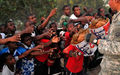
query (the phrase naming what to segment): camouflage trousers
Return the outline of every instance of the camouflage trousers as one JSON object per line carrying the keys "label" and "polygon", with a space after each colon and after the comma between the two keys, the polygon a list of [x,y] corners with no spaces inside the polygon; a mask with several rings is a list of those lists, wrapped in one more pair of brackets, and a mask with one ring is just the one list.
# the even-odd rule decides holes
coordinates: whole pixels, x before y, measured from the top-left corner
{"label": "camouflage trousers", "polygon": [[120,59],[119,58],[119,56],[115,56],[114,58],[114,55],[112,59],[110,56],[108,57],[103,58],[103,59],[100,65],[101,65],[101,72],[100,70],[99,75],[120,75],[120,61],[115,59],[116,58]]}
{"label": "camouflage trousers", "polygon": [[107,71],[101,70],[99,74],[100,75],[120,75],[120,72]]}

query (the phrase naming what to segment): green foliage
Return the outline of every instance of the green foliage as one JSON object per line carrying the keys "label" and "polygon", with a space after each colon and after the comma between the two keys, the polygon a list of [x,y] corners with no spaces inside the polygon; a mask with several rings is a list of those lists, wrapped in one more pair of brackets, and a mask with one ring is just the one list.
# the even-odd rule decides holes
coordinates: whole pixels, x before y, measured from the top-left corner
{"label": "green foliage", "polygon": [[0,22],[4,22],[9,19],[11,18],[15,20],[22,20],[24,22],[29,14],[36,14],[37,18],[40,19],[40,17],[44,16],[45,17],[49,14],[50,10],[56,6],[56,0],[0,0],[0,15],[1,17]]}
{"label": "green foliage", "polygon": [[[70,5],[71,9],[74,5],[79,5],[82,11],[82,12],[83,14],[83,10],[82,10],[84,6],[85,7],[86,6],[88,8],[93,8],[94,9],[93,13],[97,12],[97,9],[100,7],[102,7],[106,9],[107,11],[107,8],[103,5],[106,4],[108,1],[105,3],[104,2],[103,0],[57,0],[57,6],[59,9],[58,10],[59,13],[58,16],[59,19],[62,13],[62,10],[61,10],[64,5]],[[107,12],[106,11],[106,13],[107,13]]]}
{"label": "green foliage", "polygon": [[[39,23],[39,19],[43,16],[46,17],[49,13],[51,9],[56,7],[58,8],[56,16],[53,16],[55,17],[51,19],[59,20],[59,19],[62,14],[62,10],[61,10],[64,5],[70,5],[71,7],[75,4],[78,4],[81,8],[81,9],[85,6],[89,8],[99,9],[98,8],[98,7],[102,7],[104,3],[103,0],[0,0],[0,23],[2,23],[11,18],[14,20],[22,20],[20,21],[25,22],[28,15],[33,13],[34,14],[35,14],[38,20]],[[97,11],[95,10],[94,10],[95,12]]]}

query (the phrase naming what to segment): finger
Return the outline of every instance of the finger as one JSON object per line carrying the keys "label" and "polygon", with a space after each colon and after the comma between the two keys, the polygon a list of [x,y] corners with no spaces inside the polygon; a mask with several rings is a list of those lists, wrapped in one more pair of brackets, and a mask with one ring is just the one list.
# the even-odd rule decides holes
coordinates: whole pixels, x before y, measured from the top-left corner
{"label": "finger", "polygon": [[34,49],[37,51],[41,51],[41,49]]}

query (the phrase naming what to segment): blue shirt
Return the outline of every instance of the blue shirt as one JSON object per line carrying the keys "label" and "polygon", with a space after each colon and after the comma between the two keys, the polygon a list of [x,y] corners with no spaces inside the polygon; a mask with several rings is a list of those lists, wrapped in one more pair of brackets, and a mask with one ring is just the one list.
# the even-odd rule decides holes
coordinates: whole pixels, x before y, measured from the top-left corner
{"label": "blue shirt", "polygon": [[[27,49],[26,49],[22,47],[18,47],[14,52],[13,56],[18,56],[25,52]],[[5,48],[0,51],[0,55],[2,55],[4,53],[10,53],[10,51],[8,47],[6,48]]]}

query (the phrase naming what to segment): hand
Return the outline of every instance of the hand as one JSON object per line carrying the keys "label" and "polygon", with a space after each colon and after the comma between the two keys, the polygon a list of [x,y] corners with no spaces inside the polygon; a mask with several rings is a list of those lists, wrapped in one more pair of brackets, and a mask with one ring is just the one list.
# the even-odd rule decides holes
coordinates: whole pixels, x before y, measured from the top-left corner
{"label": "hand", "polygon": [[54,43],[58,43],[60,40],[60,38],[56,36],[55,35],[52,39],[53,44]]}
{"label": "hand", "polygon": [[101,39],[98,39],[97,44],[99,44]]}
{"label": "hand", "polygon": [[20,39],[21,41],[20,34],[17,34],[13,36],[8,38],[10,40],[8,41],[14,42],[18,42]]}
{"label": "hand", "polygon": [[37,45],[37,46],[31,49],[31,51],[42,51],[42,50],[44,47],[44,45]]}
{"label": "hand", "polygon": [[74,51],[70,51],[69,55],[73,57],[77,57],[78,56],[77,51],[72,52]]}
{"label": "hand", "polygon": [[86,13],[88,11],[87,8],[88,7],[83,7],[83,9]]}
{"label": "hand", "polygon": [[92,16],[85,16],[88,20],[90,22],[95,18]]}
{"label": "hand", "polygon": [[40,21],[45,20],[45,17],[41,17]]}
{"label": "hand", "polygon": [[93,8],[90,8],[87,12],[87,13],[91,13],[93,10]]}
{"label": "hand", "polygon": [[56,14],[56,12],[57,8],[53,8],[55,9],[52,9],[49,15],[51,17]]}
{"label": "hand", "polygon": [[42,44],[38,45],[34,48],[39,49],[43,49],[44,47],[44,45]]}
{"label": "hand", "polygon": [[53,31],[54,30],[50,29],[48,31],[44,33],[44,36],[49,36],[50,38],[53,34]]}
{"label": "hand", "polygon": [[74,57],[77,57],[78,55],[78,51],[76,49],[76,51],[72,53],[73,58]]}
{"label": "hand", "polygon": [[89,34],[91,33],[87,34],[85,38],[87,42],[93,43],[93,40],[98,38],[93,34]]}

